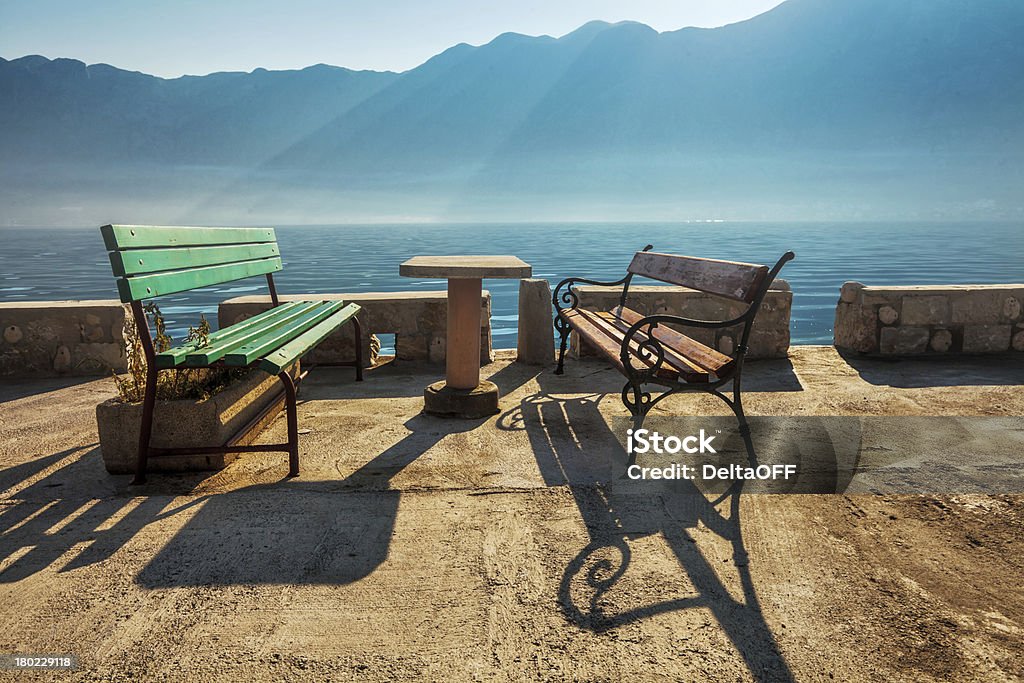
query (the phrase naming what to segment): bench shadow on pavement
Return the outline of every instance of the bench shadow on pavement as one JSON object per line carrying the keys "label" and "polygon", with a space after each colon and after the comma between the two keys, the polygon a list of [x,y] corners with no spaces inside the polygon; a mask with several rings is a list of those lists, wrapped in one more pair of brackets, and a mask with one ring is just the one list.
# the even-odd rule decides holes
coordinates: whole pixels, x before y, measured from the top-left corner
{"label": "bench shadow on pavement", "polygon": [[[463,420],[441,419],[417,413],[403,424],[409,433],[378,455],[368,454],[366,463],[335,481],[305,481],[301,478],[284,482],[257,485],[209,496],[198,511],[137,575],[137,582],[148,588],[221,584],[285,583],[342,585],[367,577],[387,558],[402,493],[389,487],[391,479],[448,435],[471,431],[487,422],[483,419]],[[347,373],[340,378],[335,373],[350,369],[314,369],[300,396],[300,406],[304,401],[422,396],[425,374],[412,372],[423,365],[411,364],[384,365],[367,372],[365,383],[351,382]],[[538,370],[514,364],[500,369],[490,377],[508,394],[537,375]],[[374,373],[386,379],[375,384]]]}
{"label": "bench shadow on pavement", "polygon": [[[127,486],[130,475],[111,476],[104,471],[97,443],[69,449],[0,470],[0,490],[13,490],[0,507],[0,584],[18,581],[50,567],[61,573],[105,561],[147,529],[158,538],[171,538],[138,573],[136,582],[147,587],[264,583],[345,584],[367,576],[387,558],[401,493],[390,489],[390,479],[448,435],[478,428],[485,420],[441,420],[416,414],[404,424],[409,433],[379,454],[367,453],[363,464],[336,481],[309,481],[299,478],[221,491],[212,473],[156,474],[141,488]],[[422,396],[423,375],[412,375],[414,382],[373,388],[372,374],[363,384],[352,382],[348,368],[318,370],[322,380],[304,386],[300,402],[328,398]],[[536,370],[519,367],[498,370],[496,380],[508,393],[537,374]],[[383,370],[405,378],[406,369]]]}
{"label": "bench shadow on pavement", "polygon": [[[345,584],[367,576],[386,559],[399,505],[400,491],[388,489],[391,478],[449,433],[477,428],[482,421],[447,421],[441,430],[433,419],[418,414],[406,423],[409,434],[338,481],[285,480],[207,495],[201,490],[211,473],[176,475],[155,474],[142,490],[126,486],[130,475],[112,477],[104,472],[97,444],[69,449],[0,471],[0,490],[11,488],[54,467],[53,471],[14,491],[0,506],[0,584],[17,582],[46,569],[65,572],[108,560],[144,532],[157,539],[170,538],[164,546],[151,549],[143,545],[134,552],[154,555],[137,574],[135,582],[147,588],[265,583]],[[88,493],[89,482],[104,481],[110,486],[103,494]],[[182,525],[180,515],[190,516]]]}
{"label": "bench shadow on pavement", "polygon": [[[569,487],[590,539],[565,567],[558,591],[561,610],[572,623],[599,634],[661,614],[694,608],[708,610],[742,657],[754,681],[788,681],[794,678],[775,638],[762,615],[743,539],[740,513],[741,487],[734,487],[713,501],[687,481],[674,490],[655,494],[630,491],[629,483],[614,484],[615,468],[602,465],[600,454],[622,449],[597,406],[603,400],[619,401],[618,389],[586,395],[560,394],[559,378],[541,376],[541,390],[501,416],[499,428],[526,431],[546,485]],[[639,540],[661,535],[682,571],[681,583],[689,582],[684,595],[678,595],[680,576],[665,577],[663,601],[634,605],[631,589],[620,588],[634,559],[632,546]],[[719,567],[703,554],[695,532],[699,523],[732,546],[730,562]],[[720,576],[725,571],[737,572],[743,598],[734,598]],[[599,384],[622,381],[616,373],[609,373]],[[747,447],[750,458],[757,458],[748,438]]]}
{"label": "bench shadow on pavement", "polygon": [[909,357],[899,358],[862,356],[855,353],[839,352],[843,359],[865,381],[873,385],[901,388],[949,387],[962,386],[1009,386],[1024,385],[1024,353],[1014,352],[985,355],[947,355],[927,357]]}
{"label": "bench shadow on pavement", "polygon": [[96,380],[97,376],[73,376],[69,377],[12,379],[6,377],[0,387],[0,404],[29,397],[38,398],[48,393],[91,382]]}
{"label": "bench shadow on pavement", "polygon": [[[98,444],[89,444],[35,459],[0,472],[0,490],[11,490],[0,509],[0,583],[10,583],[24,579],[52,566],[63,572],[106,560],[148,526],[203,500],[199,497],[174,509],[167,509],[172,497],[159,495],[138,498],[109,490],[101,498],[88,491],[90,484],[108,475],[102,469]],[[63,465],[26,486],[17,486],[63,461]]]}
{"label": "bench shadow on pavement", "polygon": [[[409,434],[338,481],[305,482],[300,478],[292,481],[252,486],[208,497],[202,507],[137,576],[137,583],[149,588],[218,584],[285,583],[342,585],[368,576],[387,558],[402,492],[390,489],[391,479],[447,436],[480,428],[486,419],[459,420],[441,419],[419,414],[404,422]],[[331,383],[329,371],[322,384],[312,383],[305,387],[304,400],[367,397],[364,387],[372,390],[368,396],[423,395],[423,375],[413,375],[415,384],[403,380],[397,393],[392,386],[373,389],[371,373],[363,383]],[[536,375],[538,370],[511,364],[490,377],[508,394]],[[379,371],[395,373],[404,380],[406,371],[399,367]]]}
{"label": "bench shadow on pavement", "polygon": [[137,575],[136,582],[147,588],[275,583],[344,585],[366,577],[387,558],[402,492],[390,489],[390,480],[445,436],[477,428],[484,420],[446,421],[440,430],[435,419],[418,414],[404,424],[411,433],[338,481],[304,482],[302,478],[273,484],[262,484],[210,496],[199,510]]}

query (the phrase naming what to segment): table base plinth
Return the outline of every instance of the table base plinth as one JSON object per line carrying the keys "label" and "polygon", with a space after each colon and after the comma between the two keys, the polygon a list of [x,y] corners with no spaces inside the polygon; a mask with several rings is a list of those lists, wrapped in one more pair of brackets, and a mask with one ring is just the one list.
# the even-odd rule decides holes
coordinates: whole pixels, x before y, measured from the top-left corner
{"label": "table base plinth", "polygon": [[445,417],[456,417],[474,419],[490,416],[499,413],[499,389],[493,382],[483,381],[474,389],[459,389],[448,387],[445,381],[440,381],[428,386],[424,391],[424,413]]}

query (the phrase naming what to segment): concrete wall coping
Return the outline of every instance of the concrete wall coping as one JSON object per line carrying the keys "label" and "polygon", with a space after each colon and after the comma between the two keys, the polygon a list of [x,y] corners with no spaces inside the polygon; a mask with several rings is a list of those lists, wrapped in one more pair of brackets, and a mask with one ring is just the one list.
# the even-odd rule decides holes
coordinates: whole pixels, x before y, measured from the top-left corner
{"label": "concrete wall coping", "polygon": [[[331,301],[336,300],[372,302],[403,301],[413,300],[426,301],[443,301],[447,299],[447,290],[427,290],[425,291],[369,292],[347,293],[282,294],[278,297],[283,301],[307,300],[313,298]],[[247,295],[224,300],[222,304],[239,304],[262,303],[270,301],[270,295]],[[485,289],[481,292],[485,298],[490,296],[490,292]]]}
{"label": "concrete wall coping", "polygon": [[1024,289],[1024,283],[976,284],[959,284],[955,285],[949,284],[923,285],[895,285],[891,286],[875,285],[867,285],[854,281],[845,282],[843,287],[857,289],[869,292],[895,292],[906,293],[921,292],[934,293],[966,291],[992,291]]}
{"label": "concrete wall coping", "polygon": [[26,309],[39,310],[69,308],[104,307],[111,306],[119,307],[123,305],[119,300],[113,299],[107,300],[71,300],[49,301],[28,300],[20,301],[10,301],[0,302],[0,309],[5,310],[13,310]]}
{"label": "concrete wall coping", "polygon": [[[630,284],[630,292],[694,292],[705,294],[704,292],[687,287],[672,285],[646,285]],[[596,291],[613,290],[618,291],[622,289],[622,285],[609,286],[587,285],[582,284],[575,288],[579,291]],[[791,291],[791,287],[787,281],[783,279],[776,279],[772,284],[769,291]],[[717,296],[712,294],[708,294],[708,296]]]}

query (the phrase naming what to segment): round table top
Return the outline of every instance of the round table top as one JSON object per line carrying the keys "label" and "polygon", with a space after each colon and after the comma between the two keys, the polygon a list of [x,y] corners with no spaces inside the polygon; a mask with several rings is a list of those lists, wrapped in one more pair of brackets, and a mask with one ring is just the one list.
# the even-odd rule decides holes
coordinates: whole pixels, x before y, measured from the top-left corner
{"label": "round table top", "polygon": [[508,255],[457,255],[453,256],[415,256],[400,265],[400,275],[406,277],[460,279],[473,279],[496,278],[508,279],[529,278],[532,274],[532,267],[517,257]]}

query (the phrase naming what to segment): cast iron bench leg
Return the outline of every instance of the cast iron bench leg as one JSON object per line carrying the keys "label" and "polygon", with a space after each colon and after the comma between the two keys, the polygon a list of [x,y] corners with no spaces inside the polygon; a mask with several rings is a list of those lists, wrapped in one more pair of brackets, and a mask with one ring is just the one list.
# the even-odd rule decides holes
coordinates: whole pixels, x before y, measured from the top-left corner
{"label": "cast iron bench leg", "polygon": [[286,369],[278,375],[284,386],[288,433],[289,473],[288,477],[297,477],[299,473],[298,435],[296,390],[294,381]]}
{"label": "cast iron bench leg", "polygon": [[566,353],[568,340],[571,329],[569,324],[556,315],[555,322],[555,326],[560,335],[560,347],[557,367],[554,374],[561,375],[564,373],[564,358]]}
{"label": "cast iron bench leg", "polygon": [[135,475],[131,485],[140,485],[146,482],[147,462],[150,445],[155,406],[155,397],[157,385],[157,370],[152,362],[147,365],[146,383],[144,393],[143,409],[140,424],[139,443]]}
{"label": "cast iron bench leg", "polygon": [[353,316],[352,320],[354,328],[355,348],[355,357],[356,381],[363,381],[362,350],[362,336],[361,325],[357,317]]}

